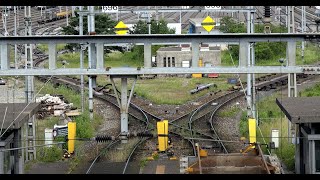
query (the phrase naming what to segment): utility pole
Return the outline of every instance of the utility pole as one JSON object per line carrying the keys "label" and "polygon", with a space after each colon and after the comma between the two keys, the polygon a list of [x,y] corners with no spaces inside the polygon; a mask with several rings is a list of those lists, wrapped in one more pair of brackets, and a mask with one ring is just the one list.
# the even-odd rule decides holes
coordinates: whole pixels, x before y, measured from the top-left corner
{"label": "utility pole", "polygon": [[181,12],[182,7],[181,5],[180,10],[180,18],[179,16],[180,27],[182,30],[182,19],[181,21],[182,15],[182,10]]}
{"label": "utility pole", "polygon": [[[234,12],[231,12],[231,16],[233,19],[234,15]],[[232,11],[234,8],[234,6],[231,6]]]}
{"label": "utility pole", "polygon": [[[16,8],[18,7],[14,6],[14,36],[17,36],[17,10]],[[15,69],[18,69],[17,54],[17,44],[15,44],[14,47],[14,57],[15,65]]]}
{"label": "utility pole", "polygon": [[66,6],[66,22],[68,27],[69,25],[69,20],[68,22],[69,15],[68,10],[68,6]]}
{"label": "utility pole", "polygon": [[[151,34],[151,20],[150,15],[152,14],[148,13],[148,29],[149,33],[147,34]],[[150,6],[148,6],[149,11],[150,10]]]}
{"label": "utility pole", "polygon": [[75,11],[74,13],[75,9],[75,6],[72,6],[72,10],[71,8],[72,12],[72,17],[75,17]]}
{"label": "utility pole", "polygon": [[[83,114],[84,111],[84,75],[81,75],[81,110]],[[80,12],[79,17],[79,35],[83,36],[83,16]],[[85,49],[84,45],[79,45],[81,46],[80,49],[80,68],[83,69],[83,60],[84,62],[83,58],[84,54],[83,50]],[[80,11],[82,11],[83,10],[83,6],[80,6]]]}
{"label": "utility pole", "polygon": [[[302,33],[305,33],[306,29],[306,15],[305,6],[301,6],[301,16],[302,14],[301,23],[301,27]],[[305,41],[302,41],[301,48],[301,53],[303,64],[304,62],[304,55],[305,45]]]}
{"label": "utility pole", "polygon": [[[158,14],[158,10],[157,6],[155,6],[156,12],[156,22],[160,21],[159,20]],[[181,17],[181,16],[180,15],[180,17]]]}
{"label": "utility pole", "polygon": [[[296,74],[294,73],[290,74],[288,74],[288,97],[297,97],[296,88]],[[287,50],[287,66],[295,66],[296,62],[295,61],[295,57],[292,56],[292,51],[295,51],[295,43],[289,42],[288,41]],[[288,33],[295,33],[294,24],[294,6],[288,6]],[[289,138],[290,137],[292,137],[291,126],[292,126],[290,121],[288,119],[288,141],[290,142],[291,138]]]}
{"label": "utility pole", "polygon": [[8,36],[7,27],[7,14],[8,16],[7,11],[7,6],[4,6],[5,9],[4,10],[3,21],[4,19],[3,23],[3,27],[5,31],[4,34],[4,36]]}
{"label": "utility pole", "polygon": [[[31,148],[29,148],[25,151],[27,152],[26,159],[27,161],[36,159],[36,152],[35,145],[36,145],[34,140],[35,136],[35,119],[34,115],[31,119],[30,117],[27,127],[27,133],[26,131],[27,137],[27,145]],[[34,101],[34,77],[32,76],[26,76],[26,82],[25,80],[26,86],[26,103],[30,103]],[[31,12],[31,7],[29,6],[25,6],[25,36],[31,36],[32,31]],[[32,69],[33,67],[33,52],[32,45],[30,44],[26,44],[25,47],[25,55],[26,59],[25,64],[25,69]]]}
{"label": "utility pole", "polygon": [[[256,106],[256,102],[255,79],[255,73],[251,74],[252,86],[252,115],[254,119],[256,119],[258,125],[257,109]],[[254,49],[255,43],[251,43],[250,48],[251,62],[251,66],[255,66],[255,47]],[[254,14],[255,14],[254,12],[250,12],[250,23],[249,21],[250,27],[250,33],[254,33],[254,18],[255,20]],[[254,6],[251,6],[251,9],[254,9]]]}
{"label": "utility pole", "polygon": [[[90,119],[93,120],[93,88],[97,87],[96,86],[96,76],[89,76],[89,105]],[[96,67],[96,48],[95,44],[91,43],[89,44],[88,55],[88,61],[89,69],[95,69]],[[91,35],[95,35],[95,19],[94,10],[94,6],[88,6],[89,10],[88,21],[88,34]]]}
{"label": "utility pole", "polygon": [[[252,91],[253,87],[252,80],[253,79],[252,74],[247,74],[247,106],[248,104],[247,112],[247,116],[250,117],[255,118],[255,114],[253,112],[253,104],[256,104],[254,103],[253,102]],[[253,16],[249,11],[247,14],[247,33],[249,34],[253,33],[254,28],[253,19],[252,20]],[[247,51],[247,66],[249,67],[254,64],[252,64],[252,52],[254,51],[253,44],[251,43],[249,43]],[[253,8],[252,5],[251,7],[247,7],[249,8]]]}
{"label": "utility pole", "polygon": [[284,6],[286,7],[286,13],[285,11],[286,17],[285,15],[286,22],[286,26],[288,29],[289,25],[289,21],[288,17],[289,15],[289,11],[288,6]]}

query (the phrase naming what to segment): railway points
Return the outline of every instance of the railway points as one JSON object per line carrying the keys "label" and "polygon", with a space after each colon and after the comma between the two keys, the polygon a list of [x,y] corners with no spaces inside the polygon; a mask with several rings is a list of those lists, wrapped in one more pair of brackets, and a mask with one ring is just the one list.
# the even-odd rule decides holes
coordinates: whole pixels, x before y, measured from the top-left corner
{"label": "railway points", "polygon": [[[202,174],[229,173],[278,174],[284,172],[278,157],[267,155],[274,147],[257,137],[259,130],[259,118],[255,119],[255,102],[261,99],[255,95],[264,92],[276,92],[288,88],[288,96],[297,96],[297,84],[314,79],[319,73],[318,65],[297,65],[296,53],[301,51],[295,47],[302,41],[316,42],[320,39],[314,22],[318,18],[313,7],[231,7],[207,8],[203,6],[169,7],[126,7],[118,6],[110,11],[104,7],[98,7],[93,11],[78,9],[75,13],[94,21],[96,15],[106,14],[121,25],[112,27],[118,35],[104,35],[96,34],[94,26],[90,28],[89,35],[62,35],[61,29],[68,24],[74,12],[75,7],[45,7],[39,6],[30,8],[31,16],[24,20],[23,8],[5,8],[7,14],[0,23],[2,27],[0,41],[1,66],[0,74],[5,80],[4,87],[8,97],[9,88],[17,88],[18,77],[33,76],[46,84],[53,83],[55,88],[65,87],[79,93],[84,89],[89,92],[89,102],[94,103],[99,101],[103,104],[99,110],[114,119],[114,125],[104,125],[105,132],[99,132],[97,125],[94,131],[95,135],[78,138],[84,131],[79,127],[88,120],[88,129],[95,123],[93,119],[84,119],[88,110],[84,106],[82,115],[70,117],[72,121],[78,124],[58,143],[58,150],[67,149],[64,154],[58,152],[60,158],[70,165],[76,158],[84,158],[87,163],[83,163],[81,167],[66,167],[62,164],[60,173],[115,174]],[[26,123],[27,133],[19,126],[7,124],[18,113],[7,114],[9,108],[3,109],[7,104],[3,103],[0,107],[4,113],[3,121],[0,133],[0,161],[7,162],[0,165],[0,173],[24,173],[22,168],[18,167],[24,160],[28,161],[32,159],[29,153],[42,156],[45,149],[53,153],[39,142],[40,152],[33,150],[39,147],[28,143],[41,140],[28,132],[34,130],[35,122],[42,123],[48,121],[39,119]],[[180,91],[193,92],[200,91],[192,95],[198,98],[181,105],[160,105],[138,96],[142,93],[136,91],[137,82],[151,82],[171,76],[185,79]],[[120,45],[143,45],[142,63],[137,67],[111,67],[104,59],[106,47]],[[248,55],[250,47],[263,42],[274,42],[287,43],[288,57],[277,66],[255,66],[254,61],[254,54]],[[179,23],[180,32],[199,33],[167,35],[151,34],[138,35],[126,34],[139,20],[148,21],[147,26],[151,27],[151,19],[159,20],[160,16],[172,23]],[[200,53],[208,51],[213,44],[221,46],[215,50],[222,51],[221,42],[239,46],[239,65],[228,67],[221,66],[219,60],[208,60]],[[88,69],[82,66],[74,68],[71,61],[58,59],[63,54],[78,54],[76,50],[58,50],[57,45],[67,43],[82,44],[82,56],[88,56]],[[230,16],[240,22],[248,22],[248,33],[215,34],[222,25],[220,21],[223,16]],[[181,60],[173,54],[154,58],[153,63],[151,47],[166,45],[188,44],[188,47],[181,47],[181,54],[188,49],[190,57],[186,56]],[[246,133],[248,140],[241,138],[238,132],[240,115],[235,115],[233,111],[238,109],[246,112],[246,118],[249,122],[249,129]],[[300,168],[296,173],[317,173],[317,157],[303,161],[303,155],[295,163],[306,163],[307,170]],[[253,15],[269,20],[265,26],[265,33],[255,33],[250,24],[260,20]],[[273,25],[287,23],[290,33],[273,33]],[[195,19],[200,19],[208,34],[203,34],[194,27]],[[9,51],[14,44],[17,53],[15,57],[20,56],[19,64],[13,62]],[[237,74],[237,81],[224,87],[231,74]],[[196,91],[190,91],[188,84],[198,80]],[[29,81],[25,92],[33,94],[33,82]],[[222,87],[212,85],[220,79],[226,79]],[[316,138],[313,146],[308,147],[317,152],[318,147]],[[90,81],[77,79],[79,75],[89,77]],[[97,111],[95,103],[89,110],[90,114]],[[53,165],[47,167],[48,173],[58,167]],[[27,32],[23,32],[25,28],[20,21],[26,21]],[[15,137],[23,139],[18,146]],[[99,77],[103,77],[103,83],[96,81]],[[305,47],[301,45],[303,60]],[[247,82],[242,81],[243,77],[247,74]],[[15,156],[9,157],[10,151],[14,152]],[[191,75],[201,75],[201,78],[195,78]],[[57,63],[65,62],[63,68]],[[27,46],[23,44],[35,44],[35,46]],[[111,109],[118,113],[110,114]],[[11,78],[16,79],[13,86]],[[16,13],[19,21],[14,20]],[[40,49],[39,44],[46,44]],[[211,31],[214,24],[215,32]],[[88,44],[88,50],[83,44]],[[80,149],[78,143],[85,149]],[[209,77],[215,77],[208,81]]]}

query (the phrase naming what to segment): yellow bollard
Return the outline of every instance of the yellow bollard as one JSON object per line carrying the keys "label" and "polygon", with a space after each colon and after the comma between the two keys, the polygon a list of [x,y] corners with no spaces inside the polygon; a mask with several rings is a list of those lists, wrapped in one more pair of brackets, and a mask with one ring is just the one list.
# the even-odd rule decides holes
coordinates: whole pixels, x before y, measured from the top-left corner
{"label": "yellow bollard", "polygon": [[168,120],[162,120],[164,121],[157,122],[158,139],[158,147],[160,152],[166,151],[168,147]]}
{"label": "yellow bollard", "polygon": [[[250,117],[248,121],[249,127],[249,142],[252,143],[256,143],[256,119],[251,119]],[[252,146],[252,148],[255,148],[255,146]]]}
{"label": "yellow bollard", "polygon": [[73,154],[74,152],[75,142],[74,138],[75,140],[76,134],[76,122],[68,122],[68,152],[69,154]]}
{"label": "yellow bollard", "polygon": [[[202,74],[192,74],[192,77],[195,78],[202,78]],[[203,64],[202,59],[199,59],[198,63],[198,67],[203,67]]]}

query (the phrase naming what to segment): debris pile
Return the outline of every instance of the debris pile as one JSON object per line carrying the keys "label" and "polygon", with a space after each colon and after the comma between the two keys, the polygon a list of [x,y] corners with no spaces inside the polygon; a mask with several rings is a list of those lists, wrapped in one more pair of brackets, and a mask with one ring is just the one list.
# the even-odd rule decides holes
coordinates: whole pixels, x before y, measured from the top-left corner
{"label": "debris pile", "polygon": [[77,115],[81,114],[77,111],[73,111],[77,109],[76,107],[73,107],[73,103],[69,103],[64,99],[63,95],[55,95],[45,94],[47,95],[37,98],[36,97],[36,102],[39,103],[41,103],[41,108],[38,113],[38,118],[41,119],[48,115],[59,116],[66,114],[70,114]]}
{"label": "debris pile", "polygon": [[201,91],[205,89],[209,89],[211,87],[209,86],[217,87],[217,85],[212,83],[208,84],[203,84],[197,85],[195,89],[190,90],[190,93],[193,94],[194,94]]}

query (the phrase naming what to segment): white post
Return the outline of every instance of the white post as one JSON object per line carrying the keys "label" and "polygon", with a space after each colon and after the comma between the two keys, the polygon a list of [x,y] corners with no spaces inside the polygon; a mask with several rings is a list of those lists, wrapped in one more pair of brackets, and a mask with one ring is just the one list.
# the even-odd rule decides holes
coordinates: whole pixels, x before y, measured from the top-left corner
{"label": "white post", "polygon": [[[14,36],[17,36],[17,10],[15,5],[14,7],[14,25],[15,29],[14,32]],[[14,49],[14,57],[15,65],[15,69],[18,69],[17,54],[17,44],[15,44]]]}
{"label": "white post", "polygon": [[68,10],[68,6],[66,6],[66,20],[67,26],[69,26],[69,22],[68,19],[69,15]]}

